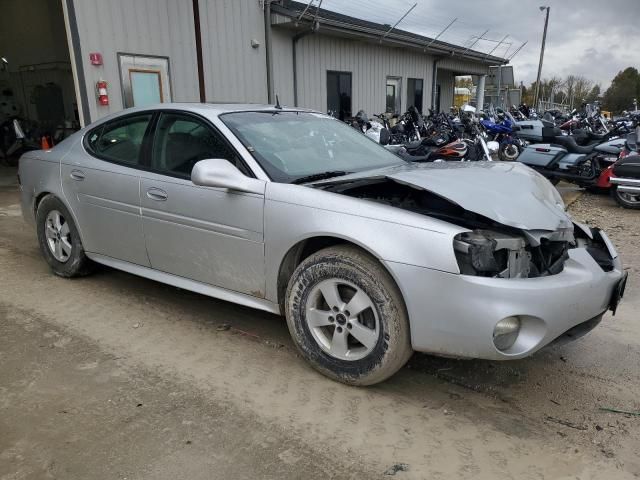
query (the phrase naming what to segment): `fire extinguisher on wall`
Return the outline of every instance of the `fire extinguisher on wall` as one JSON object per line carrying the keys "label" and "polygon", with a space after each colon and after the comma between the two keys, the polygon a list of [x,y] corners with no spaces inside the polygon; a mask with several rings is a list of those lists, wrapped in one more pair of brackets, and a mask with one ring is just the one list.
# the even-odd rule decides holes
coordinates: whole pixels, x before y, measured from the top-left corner
{"label": "fire extinguisher on wall", "polygon": [[96,90],[97,94],[98,102],[101,106],[109,106],[109,100],[107,88],[107,82],[102,80],[101,80],[96,83]]}

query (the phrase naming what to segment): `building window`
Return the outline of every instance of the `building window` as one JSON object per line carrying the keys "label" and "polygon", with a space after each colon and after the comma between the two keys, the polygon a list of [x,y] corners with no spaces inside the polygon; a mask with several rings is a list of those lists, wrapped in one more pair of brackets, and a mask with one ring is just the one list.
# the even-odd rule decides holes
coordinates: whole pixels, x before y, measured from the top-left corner
{"label": "building window", "polygon": [[407,108],[414,105],[422,114],[423,106],[423,79],[408,78],[407,83]]}
{"label": "building window", "polygon": [[329,113],[343,121],[352,116],[352,108],[351,104],[352,94],[352,72],[327,71],[327,110]]}
{"label": "building window", "polygon": [[439,113],[441,109],[440,108],[441,84],[436,84],[434,94],[434,103],[433,108],[436,113]]}
{"label": "building window", "polygon": [[401,91],[402,77],[387,77],[386,84],[386,113],[401,113]]}
{"label": "building window", "polygon": [[123,95],[123,103],[125,108],[136,106],[144,106],[171,101],[169,62],[168,58],[123,54],[118,54],[121,78],[121,84]]}

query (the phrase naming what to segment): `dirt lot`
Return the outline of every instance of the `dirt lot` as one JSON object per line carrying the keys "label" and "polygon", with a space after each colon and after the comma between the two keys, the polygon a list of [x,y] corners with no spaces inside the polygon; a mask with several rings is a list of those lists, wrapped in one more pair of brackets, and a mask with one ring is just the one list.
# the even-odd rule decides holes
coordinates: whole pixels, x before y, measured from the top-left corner
{"label": "dirt lot", "polygon": [[599,328],[578,342],[543,350],[531,358],[510,363],[450,360],[416,354],[407,367],[389,382],[363,390],[339,385],[313,372],[296,354],[282,319],[107,269],[79,281],[55,278],[41,259],[33,231],[23,223],[18,204],[18,191],[5,170],[0,177],[0,479],[159,479],[354,478],[449,479],[640,478],[640,417],[602,411],[600,407],[640,412],[640,292],[638,288],[640,212],[620,210],[607,196],[582,196],[570,207],[575,217],[606,229],[617,244],[631,275],[626,298],[615,318],[608,314]]}

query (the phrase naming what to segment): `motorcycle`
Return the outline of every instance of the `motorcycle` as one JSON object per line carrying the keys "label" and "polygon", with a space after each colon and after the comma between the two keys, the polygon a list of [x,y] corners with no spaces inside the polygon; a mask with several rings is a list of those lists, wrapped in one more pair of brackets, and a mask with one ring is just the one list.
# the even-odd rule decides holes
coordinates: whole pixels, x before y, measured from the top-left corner
{"label": "motorcycle", "polygon": [[516,159],[526,145],[515,133],[521,128],[516,124],[516,119],[508,112],[504,112],[499,109],[496,113],[496,119],[488,118],[480,120],[480,123],[484,128],[488,135],[489,139],[499,143],[498,158],[504,161],[512,161]]}
{"label": "motorcycle", "polygon": [[457,123],[444,113],[430,115],[429,121],[425,123],[426,136],[420,140],[405,143],[401,145],[389,145],[387,148],[407,160],[416,162],[433,161],[474,161],[483,160],[492,161],[492,154],[496,154],[499,146],[497,142],[487,142],[486,133],[481,130],[473,107],[466,106],[459,114]]}
{"label": "motorcycle", "polygon": [[18,117],[13,117],[0,124],[0,159],[9,166],[13,166],[17,165],[19,159],[22,154],[28,151],[40,149],[38,142],[25,133],[22,123]]}
{"label": "motorcycle", "polygon": [[[600,177],[616,159],[624,144],[617,137],[623,133],[620,128],[610,130],[606,135],[598,135],[598,139],[587,145],[582,146],[578,144],[573,136],[565,135],[557,135],[547,139],[547,143],[538,143],[527,146],[516,160],[529,166],[542,174],[555,184],[562,180],[568,181],[582,187],[593,189],[600,187],[603,183]],[[556,133],[558,129],[553,129]]]}
{"label": "motorcycle", "polygon": [[353,119],[350,124],[366,136],[374,141],[383,145],[387,145],[390,140],[390,134],[388,129],[381,123],[369,118],[364,110],[360,110]]}
{"label": "motorcycle", "polygon": [[639,127],[637,133],[631,134],[627,137],[627,142],[624,154],[621,154],[621,158],[611,167],[611,175],[609,179],[612,185],[611,194],[617,203],[624,208],[635,209],[640,209],[640,151],[638,151],[638,140],[640,133]]}

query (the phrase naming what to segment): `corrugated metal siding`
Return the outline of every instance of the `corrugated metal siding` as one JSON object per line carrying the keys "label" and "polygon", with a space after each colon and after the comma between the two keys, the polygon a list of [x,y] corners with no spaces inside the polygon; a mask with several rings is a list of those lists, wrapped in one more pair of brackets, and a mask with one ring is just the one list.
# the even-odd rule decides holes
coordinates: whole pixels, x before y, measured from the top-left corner
{"label": "corrugated metal siding", "polygon": [[[297,49],[298,75],[298,92],[299,106],[327,111],[326,71],[330,70],[352,72],[352,108],[353,112],[363,109],[370,115],[385,111],[385,89],[387,76],[402,76],[402,110],[407,109],[407,78],[420,78],[424,80],[424,108],[430,105],[430,87],[432,75],[432,56],[399,48],[386,47],[354,40],[327,36],[320,34],[314,34],[303,38],[298,42]],[[277,52],[279,58],[276,64],[282,69],[276,77],[275,91],[285,91],[293,83],[282,83],[293,77],[291,66],[284,72],[289,59]]]}
{"label": "corrugated metal siding", "polygon": [[[264,14],[257,0],[200,0],[202,38],[207,101],[252,102],[266,103],[267,97],[266,64],[264,24]],[[260,44],[258,48],[251,48],[251,39],[259,40]]]}
{"label": "corrugated metal siding", "polygon": [[437,78],[437,82],[440,86],[440,110],[444,112],[448,112],[450,107],[453,105],[454,95],[454,72],[447,70],[442,70],[439,63],[438,65]]}
{"label": "corrugated metal siding", "polygon": [[275,28],[272,31],[273,57],[274,85],[274,91],[283,105],[294,106],[293,79],[293,70],[292,65],[293,61],[292,48],[292,38],[288,32],[282,31]]}
{"label": "corrugated metal siding", "polygon": [[[197,101],[199,97],[192,2],[183,0],[75,0],[74,4],[77,18],[85,80],[89,94],[89,107],[92,121],[123,108],[117,54],[121,52],[142,55],[164,56],[169,58],[172,96],[173,101]],[[109,87],[110,106],[98,106],[94,93],[95,84],[99,79],[107,80]],[[89,61],[89,52],[99,52],[103,54],[104,66],[92,66]]]}

